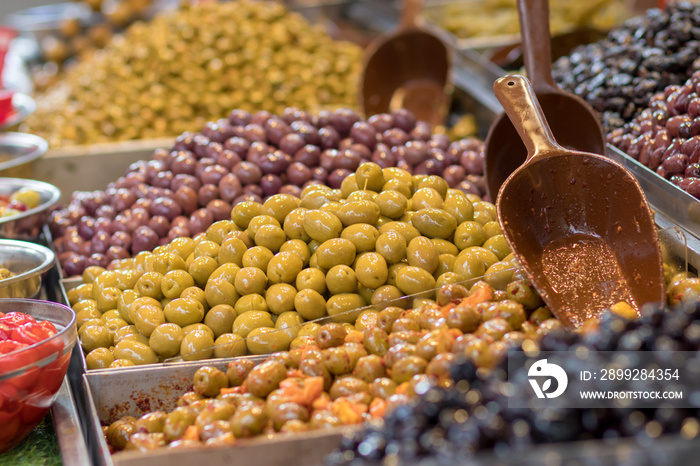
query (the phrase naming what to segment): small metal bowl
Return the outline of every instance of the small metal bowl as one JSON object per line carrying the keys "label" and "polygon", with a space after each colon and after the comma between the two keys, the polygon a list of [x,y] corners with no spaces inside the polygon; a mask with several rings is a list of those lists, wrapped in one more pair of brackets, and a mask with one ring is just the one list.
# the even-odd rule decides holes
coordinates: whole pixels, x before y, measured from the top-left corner
{"label": "small metal bowl", "polygon": [[53,268],[55,261],[55,255],[53,251],[46,247],[27,242],[14,240],[0,240],[0,265],[16,275],[6,279],[0,280],[0,298],[32,298],[37,296],[40,290],[42,279],[42,274]]}
{"label": "small metal bowl", "polygon": [[35,240],[39,238],[43,227],[46,222],[50,208],[59,200],[61,193],[59,189],[52,185],[44,182],[17,178],[0,178],[0,194],[9,196],[15,191],[21,188],[26,188],[34,190],[40,194],[41,202],[37,207],[18,214],[5,217],[0,217],[0,237],[5,238],[14,239]]}
{"label": "small metal bowl", "polygon": [[3,131],[20,123],[36,110],[36,102],[29,95],[17,92],[15,92],[12,97],[12,112],[7,119],[0,124],[0,131]]}
{"label": "small metal bowl", "polygon": [[9,132],[0,134],[0,176],[11,177],[31,177],[32,173],[32,163],[45,154],[48,149],[48,143],[43,139],[35,135],[24,133]]}

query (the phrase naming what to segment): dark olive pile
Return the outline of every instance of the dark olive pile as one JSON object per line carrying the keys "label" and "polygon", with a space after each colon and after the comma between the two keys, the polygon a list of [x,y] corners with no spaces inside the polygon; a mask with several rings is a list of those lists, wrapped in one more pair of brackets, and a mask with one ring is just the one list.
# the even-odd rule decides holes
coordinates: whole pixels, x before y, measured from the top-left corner
{"label": "dark olive pile", "polygon": [[51,214],[50,225],[63,271],[68,276],[80,275],[90,265],[107,266],[112,260],[131,257],[142,251],[149,251],[178,237],[193,237],[217,221],[230,218],[232,206],[244,200],[261,202],[277,192],[299,196],[303,188],[311,184],[326,184],[332,188],[339,188],[344,178],[357,169],[361,162],[370,160],[383,168],[396,166],[415,174],[438,175],[444,178],[450,187],[481,196],[485,194],[483,179],[483,143],[475,139],[464,139],[453,142],[445,135],[433,134],[427,123],[416,120],[410,112],[403,110],[373,116],[365,120],[352,110],[321,111],[316,116],[291,107],[279,116],[263,111],[253,114],[240,110],[233,110],[227,118],[208,123],[200,133],[183,133],[169,150],[155,150],[153,161],[133,163],[126,174],[103,191],[75,193],[69,205]]}
{"label": "dark olive pile", "polygon": [[553,72],[556,82],[564,89],[580,96],[602,115],[603,126],[607,132],[620,127],[634,118],[647,106],[652,95],[668,86],[684,82],[700,66],[696,60],[700,54],[700,4],[687,2],[669,3],[666,11],[651,9],[643,16],[631,19],[623,27],[613,30],[604,40],[577,48],[567,57],[563,57],[554,64]]}
{"label": "dark olive pile", "polygon": [[[470,360],[454,365],[451,372],[455,385],[449,389],[433,387],[425,391],[415,403],[398,407],[383,420],[375,420],[365,429],[344,437],[342,449],[329,456],[329,464],[359,464],[384,460],[385,464],[405,463],[421,457],[436,457],[450,464],[464,460],[477,452],[490,450],[501,459],[507,459],[535,444],[592,439],[634,437],[641,443],[652,441],[665,433],[679,433],[686,439],[697,438],[700,431],[699,412],[697,408],[674,408],[612,409],[604,408],[582,409],[555,407],[544,409],[508,409],[509,397],[518,397],[530,392],[525,368],[506,379],[506,364],[488,373],[478,370]],[[601,322],[597,330],[583,335],[560,332],[553,332],[543,337],[539,344],[542,351],[565,351],[583,347],[599,351],[628,351],[639,350],[696,351],[700,346],[700,305],[697,301],[697,282],[695,282],[694,301],[670,309],[652,305],[644,306],[641,319],[629,321],[609,313]],[[567,373],[575,373],[582,369],[580,359],[572,357],[565,364]],[[585,386],[577,379],[570,380],[567,390],[590,390],[590,385]],[[596,382],[604,391],[604,382]]]}
{"label": "dark olive pile", "polygon": [[697,92],[700,88],[700,72],[696,72],[682,86],[674,85],[667,87],[663,92],[652,97],[648,108],[644,109],[633,121],[611,132],[608,136],[608,142],[619,148],[661,176],[669,180],[700,200],[700,98]]}

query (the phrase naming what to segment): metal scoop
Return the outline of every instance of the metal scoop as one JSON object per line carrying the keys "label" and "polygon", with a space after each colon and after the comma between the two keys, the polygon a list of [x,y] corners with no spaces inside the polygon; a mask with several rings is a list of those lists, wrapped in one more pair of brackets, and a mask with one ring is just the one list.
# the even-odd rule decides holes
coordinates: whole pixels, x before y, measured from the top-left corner
{"label": "metal scoop", "polygon": [[[551,56],[551,41],[549,29],[549,9],[548,0],[518,0],[517,4],[520,22],[526,72],[556,139],[563,147],[599,154],[605,154],[606,140],[599,116],[583,99],[560,89],[555,83],[552,77]],[[526,160],[527,150],[518,137],[515,129],[510,120],[502,113],[491,127],[485,143],[485,177],[489,199],[494,200],[501,185],[510,174]]]}
{"label": "metal scoop", "polygon": [[645,303],[663,301],[664,285],[661,254],[652,214],[641,187],[632,174],[619,164],[603,156],[565,149],[556,142],[533,90],[526,78],[514,74],[496,80],[493,90],[527,149],[527,161],[509,176],[499,191],[496,204],[500,223],[510,248],[555,316],[567,327],[578,327],[587,319],[598,316],[602,309],[624,301],[635,310]]}
{"label": "metal scoop", "polygon": [[399,28],[391,33],[381,37],[371,43],[367,50],[360,85],[359,99],[361,108],[367,116],[402,108],[409,110],[420,120],[428,121],[433,126],[444,124],[451,98],[451,86],[449,82],[453,50],[437,35],[422,27],[422,0],[404,0]]}

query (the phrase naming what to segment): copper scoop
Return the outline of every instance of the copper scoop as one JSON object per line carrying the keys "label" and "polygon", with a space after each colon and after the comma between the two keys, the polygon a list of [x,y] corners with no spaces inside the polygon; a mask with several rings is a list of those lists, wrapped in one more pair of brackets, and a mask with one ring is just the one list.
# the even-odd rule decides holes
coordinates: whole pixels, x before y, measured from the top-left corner
{"label": "copper scoop", "polygon": [[527,161],[509,176],[499,191],[496,204],[500,223],[510,248],[555,316],[567,327],[578,327],[587,319],[598,316],[602,309],[623,301],[635,310],[647,302],[658,302],[664,299],[664,285],[661,254],[652,214],[641,187],[632,174],[617,162],[600,155],[568,150],[557,144],[529,82],[523,76],[511,75],[496,80],[493,90],[527,149]]}
{"label": "copper scoop", "polygon": [[[605,155],[606,140],[599,117],[595,111],[580,97],[562,90],[556,85],[552,77],[551,56],[551,40],[549,30],[549,9],[548,0],[517,0],[521,31],[525,68],[544,113],[550,123],[552,132],[561,145],[571,149]],[[501,185],[510,174],[526,160],[527,150],[518,137],[514,127],[505,115],[501,114],[491,127],[485,143],[485,177],[489,199],[494,200]]]}
{"label": "copper scoop", "polygon": [[366,52],[363,71],[360,82],[359,103],[366,116],[402,108],[410,110],[418,119],[427,121],[434,126],[444,124],[451,98],[451,87],[449,83],[453,51],[438,35],[422,27],[422,0],[404,0],[399,28],[389,34],[381,37],[371,43]]}

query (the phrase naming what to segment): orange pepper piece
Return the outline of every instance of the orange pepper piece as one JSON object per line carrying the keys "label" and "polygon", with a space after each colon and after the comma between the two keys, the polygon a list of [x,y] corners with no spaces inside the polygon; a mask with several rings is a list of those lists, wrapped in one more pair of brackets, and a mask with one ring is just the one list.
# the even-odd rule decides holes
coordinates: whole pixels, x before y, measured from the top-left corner
{"label": "orange pepper piece", "polygon": [[370,404],[369,408],[369,412],[372,418],[384,418],[386,411],[386,405],[387,407],[386,401],[378,397],[375,397]]}

